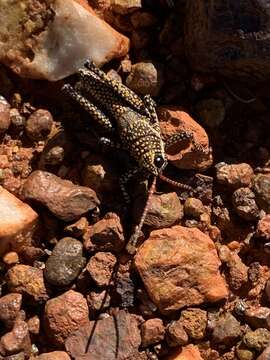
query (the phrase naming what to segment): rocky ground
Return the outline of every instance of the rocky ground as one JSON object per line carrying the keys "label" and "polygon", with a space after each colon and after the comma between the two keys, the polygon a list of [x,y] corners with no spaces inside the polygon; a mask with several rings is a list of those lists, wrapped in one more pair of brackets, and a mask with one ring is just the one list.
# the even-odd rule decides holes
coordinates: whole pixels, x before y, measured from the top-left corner
{"label": "rocky ground", "polygon": [[[23,16],[31,13],[26,35],[16,28],[9,39],[10,49],[1,52],[0,83],[0,257],[0,359],[17,360],[29,359],[50,360],[109,360],[116,359],[218,360],[267,360],[270,355],[270,185],[269,91],[264,88],[248,90],[248,86],[222,79],[213,73],[201,73],[193,69],[185,52],[185,1],[180,0],[170,9],[170,1],[97,0],[89,1],[97,15],[82,1],[68,0],[66,9],[62,1],[58,0],[53,24],[51,8],[26,0]],[[118,180],[131,161],[125,152],[101,150],[90,117],[60,92],[64,82],[73,82],[76,76],[66,79],[87,56],[93,56],[109,76],[123,82],[140,95],[149,94],[156,99],[162,134],[167,135],[187,130],[193,133],[195,145],[180,143],[168,150],[169,165],[164,173],[172,179],[190,185],[195,191],[183,191],[159,180],[145,220],[142,244],[134,257],[125,252],[125,245],[139,219],[147,194],[147,182],[136,179],[129,185],[133,204],[127,211],[121,196]],[[54,51],[47,52],[48,39],[59,37],[64,47],[72,32],[73,36],[70,46],[73,51],[66,56],[63,49],[53,45]],[[40,37],[40,28],[49,25],[46,36]],[[0,27],[0,42],[8,37]],[[5,8],[6,13],[15,13],[15,9]],[[62,19],[74,12],[67,23]],[[20,42],[15,41],[17,30],[20,34]],[[92,36],[96,31],[99,37]]]}

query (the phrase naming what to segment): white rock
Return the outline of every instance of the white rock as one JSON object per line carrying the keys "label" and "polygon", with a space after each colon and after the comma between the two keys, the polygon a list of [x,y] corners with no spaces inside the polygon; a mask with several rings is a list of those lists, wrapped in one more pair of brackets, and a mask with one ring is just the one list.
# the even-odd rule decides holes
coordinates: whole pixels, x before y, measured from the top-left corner
{"label": "white rock", "polygon": [[36,227],[38,219],[37,213],[28,205],[24,203],[2,187],[0,185],[0,257],[6,252],[12,250],[18,251],[22,246],[31,244],[31,237]]}
{"label": "white rock", "polygon": [[[37,36],[29,35],[28,39],[24,40],[19,30],[8,37],[8,26],[18,27],[16,21],[22,21],[18,15],[18,20],[10,19],[16,11],[18,7],[30,1],[22,0],[24,1],[15,1],[9,6],[15,10],[5,17],[0,15],[0,20],[4,21],[0,27],[0,60],[10,67],[19,75],[25,77],[56,81],[74,73],[78,68],[82,66],[86,59],[92,59],[97,65],[101,65],[109,61],[113,58],[124,56],[128,52],[129,46],[129,40],[115,30],[109,25],[97,16],[85,0],[53,0],[51,6],[55,14],[53,20],[44,25],[45,28]],[[41,16],[36,15],[36,20],[40,21]],[[26,50],[31,48],[32,56]],[[31,23],[33,29],[36,23]],[[19,41],[16,44],[16,35]],[[44,16],[44,4],[42,10]],[[0,12],[2,6],[0,2]],[[2,43],[1,39],[6,39]]]}

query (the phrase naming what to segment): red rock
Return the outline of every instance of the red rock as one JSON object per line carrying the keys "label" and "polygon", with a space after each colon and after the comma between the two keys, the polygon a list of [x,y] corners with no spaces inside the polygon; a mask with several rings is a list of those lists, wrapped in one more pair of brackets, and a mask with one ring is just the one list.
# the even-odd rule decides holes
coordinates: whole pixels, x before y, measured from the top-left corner
{"label": "red rock", "polygon": [[189,308],[187,309],[182,311],[181,314],[179,322],[181,323],[186,332],[190,338],[196,340],[200,340],[204,338],[207,324],[207,312],[203,310],[195,308]]}
{"label": "red rock", "polygon": [[166,331],[166,339],[169,346],[173,347],[186,345],[187,344],[189,339],[187,334],[180,320],[176,321],[174,321],[167,326]]}
{"label": "red rock", "polygon": [[7,284],[9,289],[9,291],[22,294],[27,296],[36,301],[44,301],[48,299],[47,291],[44,282],[43,271],[37,268],[31,266],[18,264],[20,265],[16,265],[9,270],[8,271],[6,276],[7,280]]}
{"label": "red rock", "polygon": [[204,170],[208,168],[212,165],[212,156],[209,147],[209,139],[204,129],[195,121],[180,107],[172,106],[168,107],[162,107],[158,109],[158,115],[160,122],[161,132],[165,137],[186,131],[192,133],[194,137],[194,141],[198,148],[202,148],[202,151],[197,150],[188,142],[179,141],[179,144],[177,144],[168,149],[167,153],[168,159],[175,167],[182,169],[187,169]]}
{"label": "red rock", "polygon": [[257,227],[257,234],[258,236],[263,238],[267,240],[270,240],[270,214],[269,214],[265,216],[260,220],[259,221]]}
{"label": "red rock", "polygon": [[26,133],[29,138],[36,141],[40,140],[44,140],[47,138],[51,131],[53,124],[53,118],[50,112],[46,110],[40,109],[38,109],[30,115],[26,122]]}
{"label": "red rock", "polygon": [[206,212],[206,208],[203,205],[202,201],[196,198],[190,197],[191,198],[187,198],[184,205],[184,212],[186,216],[190,216],[196,218],[200,218],[200,216]]}
{"label": "red rock", "polygon": [[270,357],[270,346],[268,346],[260,355],[257,359],[258,360],[268,360]]}
{"label": "red rock", "polygon": [[[94,360],[111,360],[117,357],[118,360],[136,359],[140,360],[140,354],[138,350],[141,342],[141,339],[136,316],[130,314],[123,310],[121,310],[114,315],[103,319],[96,322],[92,321],[84,326],[80,327],[77,331],[72,333],[65,342],[65,347],[68,353],[75,359]],[[94,326],[96,326],[92,336],[91,342],[89,345],[89,337]]]}
{"label": "red rock", "polygon": [[241,334],[241,329],[240,324],[233,315],[229,313],[225,313],[225,314],[219,317],[215,323],[212,335],[212,339],[214,343],[222,344],[228,346],[234,344],[240,336]]}
{"label": "red rock", "polygon": [[10,106],[9,104],[3,96],[0,96],[0,133],[4,133],[9,127],[11,122],[10,115]]}
{"label": "red rock", "polygon": [[98,252],[93,256],[91,258],[86,266],[86,268],[89,273],[98,286],[105,286],[110,284],[110,282],[114,268],[115,265],[117,261],[116,257],[113,254],[109,253],[102,252]]}
{"label": "red rock", "polygon": [[93,225],[90,228],[83,238],[84,238],[84,246],[87,250],[91,252],[96,251],[107,251],[119,253],[122,250],[125,244],[125,240],[123,232],[123,228],[120,219],[118,215],[114,213],[107,213],[103,219],[97,222]]}
{"label": "red rock", "polygon": [[166,360],[203,360],[203,358],[201,356],[197,346],[192,345],[188,345],[178,350],[173,354],[168,357],[166,357]]}
{"label": "red rock", "polygon": [[86,324],[88,323],[89,314],[88,309],[87,302],[83,295],[79,293],[72,290],[70,290],[55,298],[48,300],[45,306],[44,315],[44,323],[45,331],[49,339],[55,344],[61,346],[69,335]]}
{"label": "red rock", "polygon": [[31,343],[27,325],[24,321],[18,319],[15,323],[13,328],[11,332],[7,333],[1,337],[0,342],[0,347],[2,347],[6,355],[15,354],[23,350],[28,357],[29,357],[31,350]]}
{"label": "red rock", "polygon": [[38,220],[38,214],[28,205],[24,203],[2,187],[0,185],[0,255],[2,255],[6,252],[10,250],[20,250],[24,246],[31,244],[31,238],[36,228]]}
{"label": "red rock", "polygon": [[3,257],[3,262],[7,265],[13,265],[19,262],[19,257],[17,252],[10,252],[6,253]]}
{"label": "red rock", "polygon": [[39,360],[69,360],[71,359],[69,355],[66,352],[62,351],[52,351],[54,352],[43,353],[39,355],[36,359]]}
{"label": "red rock", "polygon": [[28,328],[30,333],[34,335],[38,335],[40,331],[40,320],[38,316],[34,316],[30,318],[27,322]]}
{"label": "red rock", "polygon": [[187,228],[180,226],[175,226],[170,229],[165,229],[152,231],[149,237],[140,248],[135,258],[135,264],[139,272],[150,297],[162,313],[166,314],[180,309],[187,306],[200,304],[206,302],[215,302],[225,298],[228,294],[225,281],[221,276],[218,269],[220,264],[213,241],[206,235],[196,228]]}
{"label": "red rock", "polygon": [[265,328],[269,330],[270,330],[270,308],[259,306],[253,306],[247,308],[244,313],[244,317],[246,322],[254,329],[261,328]]}
{"label": "red rock", "polygon": [[58,218],[65,221],[72,221],[77,219],[85,213],[96,208],[99,204],[99,200],[98,200],[95,192],[89,188],[73,184],[72,181],[64,180],[53,174],[45,171],[36,170],[28,177],[23,186],[22,195],[25,199],[35,201],[43,204]]}
{"label": "red rock", "polygon": [[4,323],[7,328],[12,328],[21,308],[22,300],[22,295],[17,293],[10,293],[0,298],[0,320]]}
{"label": "red rock", "polygon": [[87,300],[90,312],[94,312],[103,311],[109,307],[111,298],[107,290],[102,290],[104,291],[91,291],[87,296]]}
{"label": "red rock", "polygon": [[150,345],[156,344],[160,342],[164,339],[165,331],[165,329],[162,320],[158,318],[154,318],[146,321],[141,325],[141,329],[142,347],[147,347]]}
{"label": "red rock", "polygon": [[225,185],[233,189],[236,189],[242,187],[246,187],[251,186],[252,181],[254,176],[254,173],[252,167],[248,164],[244,163],[238,164],[231,164],[221,163],[216,166],[217,170],[217,180],[220,184]]}

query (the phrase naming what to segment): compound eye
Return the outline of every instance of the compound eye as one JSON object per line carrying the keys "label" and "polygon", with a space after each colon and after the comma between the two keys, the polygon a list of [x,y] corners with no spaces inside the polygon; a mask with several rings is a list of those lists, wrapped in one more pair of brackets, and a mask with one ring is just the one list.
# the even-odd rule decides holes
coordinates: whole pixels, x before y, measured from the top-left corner
{"label": "compound eye", "polygon": [[154,162],[154,163],[157,168],[161,168],[164,164],[165,162],[164,158],[158,155],[158,156],[155,157]]}

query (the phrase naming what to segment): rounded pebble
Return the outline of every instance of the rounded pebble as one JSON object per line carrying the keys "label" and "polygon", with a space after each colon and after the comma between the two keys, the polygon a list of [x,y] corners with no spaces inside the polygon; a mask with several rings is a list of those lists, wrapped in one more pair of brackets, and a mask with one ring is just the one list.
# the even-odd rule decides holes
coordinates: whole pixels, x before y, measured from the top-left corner
{"label": "rounded pebble", "polygon": [[51,131],[53,123],[53,118],[51,114],[48,110],[39,109],[34,112],[34,113],[30,115],[26,122],[26,133],[27,135],[30,139],[38,141],[39,140],[43,140],[47,138]]}

